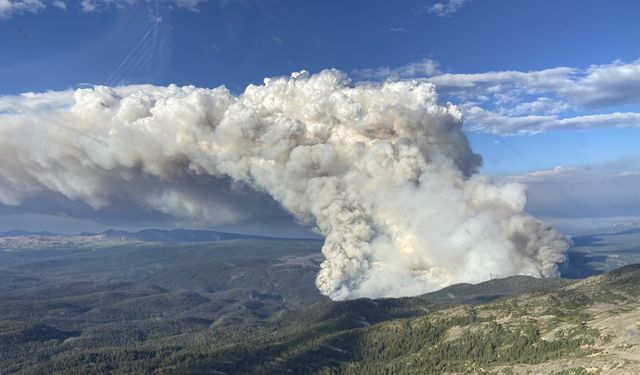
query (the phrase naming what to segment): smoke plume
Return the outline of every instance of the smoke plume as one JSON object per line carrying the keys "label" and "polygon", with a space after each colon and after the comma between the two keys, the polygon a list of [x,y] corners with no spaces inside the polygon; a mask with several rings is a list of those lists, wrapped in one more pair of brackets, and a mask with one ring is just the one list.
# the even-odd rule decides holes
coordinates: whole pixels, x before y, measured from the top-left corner
{"label": "smoke plume", "polygon": [[406,81],[354,85],[343,72],[327,70],[314,75],[303,72],[287,77],[266,79],[264,85],[247,87],[244,93],[235,97],[225,88],[131,86],[114,88],[102,87],[0,98],[0,204],[17,205],[33,196],[52,193],[85,202],[98,211],[118,199],[177,217],[215,221],[222,217],[238,219],[223,200],[213,201],[191,186],[195,183],[214,188],[223,182],[249,186],[272,197],[300,221],[314,225],[326,239],[323,249],[325,259],[317,277],[317,288],[333,299],[416,295],[458,282],[474,282],[511,275],[555,276],[568,244],[558,232],[524,212],[526,197],[522,186],[514,183],[497,184],[476,173],[482,159],[472,151],[462,129],[462,115],[454,105],[439,106],[435,86],[426,82]]}

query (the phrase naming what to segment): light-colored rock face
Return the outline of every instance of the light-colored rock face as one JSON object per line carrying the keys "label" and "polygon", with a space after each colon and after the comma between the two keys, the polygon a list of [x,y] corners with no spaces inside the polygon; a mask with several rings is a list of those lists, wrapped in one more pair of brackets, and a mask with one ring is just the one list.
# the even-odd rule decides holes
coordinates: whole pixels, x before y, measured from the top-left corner
{"label": "light-colored rock face", "polygon": [[[489,304],[478,308],[480,315],[494,317],[497,324],[513,331],[526,322],[535,324],[543,341],[550,342],[579,337],[585,338],[587,342],[558,359],[554,359],[534,364],[516,364],[493,366],[471,366],[466,372],[451,372],[450,374],[484,373],[489,374],[567,374],[617,374],[621,375],[640,374],[640,298],[612,289],[601,288],[598,283],[602,281],[600,277],[576,283],[564,289],[566,292],[584,295],[594,294],[596,300],[606,300],[606,302],[587,303],[584,307],[564,305],[566,295],[551,294],[558,300],[544,296],[527,296],[517,297],[505,302]],[[480,324],[465,327],[455,326],[448,331],[447,341],[461,339],[464,332],[474,332],[482,328]]]}
{"label": "light-colored rock face", "polygon": [[[600,337],[594,344],[582,348],[584,353],[576,356],[570,355],[563,359],[549,361],[533,365],[526,365],[520,364],[512,366],[503,366],[493,369],[488,373],[497,374],[554,374],[558,373],[565,374],[612,374],[627,375],[640,373],[640,330],[638,326],[640,319],[640,306],[635,306],[625,313],[618,313],[620,306],[611,305],[607,306],[600,306],[590,310],[597,314],[593,319],[587,322],[587,327],[599,329]],[[554,330],[554,335],[559,330]]]}

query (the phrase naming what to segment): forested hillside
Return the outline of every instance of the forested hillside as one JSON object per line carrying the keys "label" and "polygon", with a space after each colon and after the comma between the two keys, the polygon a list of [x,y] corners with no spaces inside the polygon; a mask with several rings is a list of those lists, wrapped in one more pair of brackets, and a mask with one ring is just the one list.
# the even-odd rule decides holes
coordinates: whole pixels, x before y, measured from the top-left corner
{"label": "forested hillside", "polygon": [[630,266],[582,281],[543,279],[520,276],[490,281],[476,285],[458,284],[430,294],[408,298],[332,302],[319,294],[313,283],[320,259],[318,241],[279,241],[239,240],[191,244],[160,244],[91,249],[53,249],[38,251],[0,251],[0,373],[191,373],[242,374],[318,373],[369,374],[406,373],[424,374],[459,373],[579,373],[583,367],[609,368],[606,373],[622,373],[638,366],[640,306],[636,286],[640,280],[640,266]]}

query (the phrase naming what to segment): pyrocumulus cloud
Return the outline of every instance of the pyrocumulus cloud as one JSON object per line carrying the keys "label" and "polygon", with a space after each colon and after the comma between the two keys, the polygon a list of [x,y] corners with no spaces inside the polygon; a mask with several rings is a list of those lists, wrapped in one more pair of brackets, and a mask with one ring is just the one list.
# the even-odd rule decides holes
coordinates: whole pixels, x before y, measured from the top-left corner
{"label": "pyrocumulus cloud", "polygon": [[57,193],[99,209],[122,199],[181,218],[215,219],[226,205],[206,200],[185,186],[185,182],[232,181],[269,194],[300,221],[314,225],[326,238],[323,250],[325,258],[316,280],[320,291],[334,299],[415,295],[458,282],[473,282],[515,274],[555,276],[568,244],[558,232],[524,212],[526,198],[522,186],[516,183],[497,184],[476,173],[481,158],[473,153],[461,128],[463,116],[454,105],[439,106],[435,86],[428,82],[406,81],[354,85],[343,72],[327,70],[314,75],[303,72],[287,77],[266,79],[264,85],[248,87],[244,93],[235,97],[225,88],[131,86],[114,88],[105,87],[0,98],[0,204],[19,205],[27,198],[44,193]]}

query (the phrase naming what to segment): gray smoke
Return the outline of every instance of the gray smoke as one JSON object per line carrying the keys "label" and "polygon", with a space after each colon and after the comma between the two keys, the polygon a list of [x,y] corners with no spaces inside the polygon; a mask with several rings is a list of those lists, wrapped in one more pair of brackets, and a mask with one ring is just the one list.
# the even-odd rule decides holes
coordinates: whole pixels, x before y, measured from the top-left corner
{"label": "gray smoke", "polygon": [[86,203],[98,210],[118,199],[180,218],[220,221],[221,213],[228,221],[239,220],[224,201],[210,200],[189,186],[195,181],[229,181],[244,184],[269,195],[299,220],[313,225],[327,238],[322,251],[325,257],[316,281],[321,292],[334,299],[416,295],[458,282],[474,282],[511,275],[555,276],[568,244],[558,232],[524,212],[526,197],[522,186],[514,183],[497,184],[476,173],[481,158],[473,153],[462,130],[462,115],[454,105],[439,106],[435,87],[427,82],[407,81],[353,85],[344,73],[330,69],[314,75],[303,72],[267,80],[262,86],[250,86],[237,98],[224,88],[130,86],[114,88],[105,87],[0,98],[0,203],[14,206],[35,195],[54,192]]}

